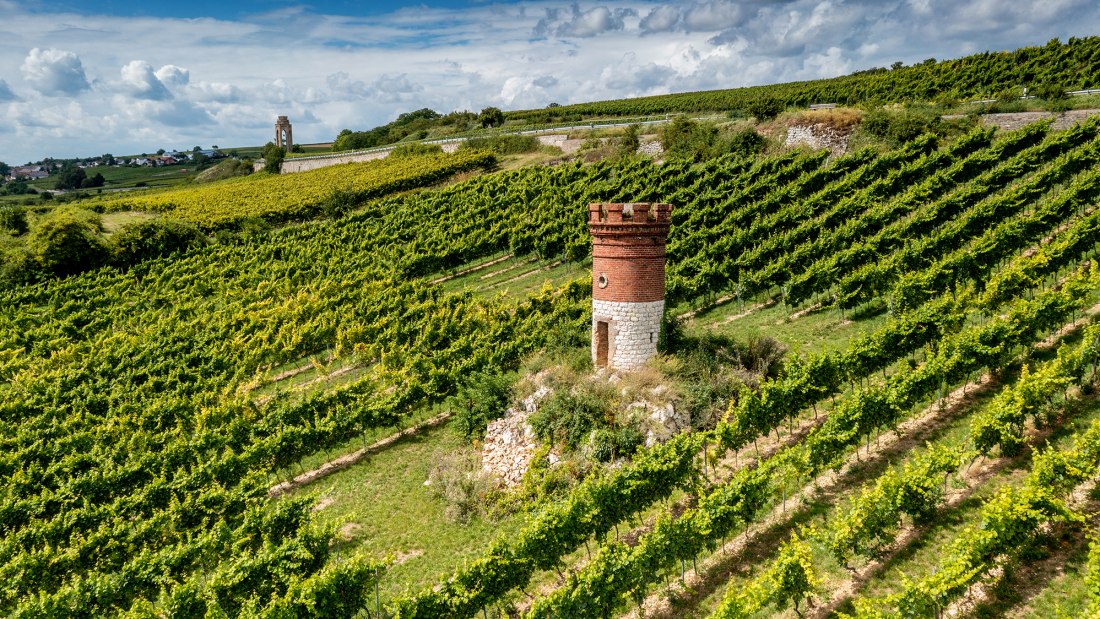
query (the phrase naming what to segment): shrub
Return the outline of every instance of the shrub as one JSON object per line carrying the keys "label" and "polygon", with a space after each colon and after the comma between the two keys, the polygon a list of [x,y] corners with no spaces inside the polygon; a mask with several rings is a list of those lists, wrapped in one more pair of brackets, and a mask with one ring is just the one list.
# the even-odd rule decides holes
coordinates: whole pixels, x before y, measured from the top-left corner
{"label": "shrub", "polygon": [[0,229],[7,231],[10,234],[16,236],[26,233],[29,229],[26,214],[26,209],[19,207],[0,207]]}
{"label": "shrub", "polygon": [[350,187],[336,187],[322,200],[319,206],[322,213],[332,219],[336,219],[351,211],[360,201],[357,193]]}
{"label": "shrub", "polygon": [[426,144],[413,142],[397,146],[391,150],[389,157],[412,157],[424,155],[443,154],[442,146],[435,144]]}
{"label": "shrub", "polygon": [[260,153],[264,160],[264,171],[269,173],[276,174],[280,173],[282,164],[286,154],[285,149],[275,145],[273,142],[267,142]]}
{"label": "shrub", "polygon": [[899,144],[910,141],[926,132],[941,133],[943,126],[938,114],[924,113],[914,110],[899,110],[893,111],[880,108],[869,112],[865,115],[861,126],[862,130],[874,136]]}
{"label": "shrub", "polygon": [[489,499],[492,492],[491,484],[482,472],[479,455],[475,452],[470,451],[446,455],[432,469],[429,474],[429,486],[436,497],[446,502],[445,516],[452,521],[466,523],[485,513],[490,503]]}
{"label": "shrub", "polygon": [[723,150],[730,153],[748,156],[757,154],[762,151],[766,143],[766,141],[764,137],[751,128],[745,128],[731,135],[726,141]]}
{"label": "shrub", "polygon": [[529,417],[529,422],[536,435],[543,440],[564,444],[574,450],[585,441],[592,430],[607,425],[611,412],[610,403],[594,391],[579,385],[570,390],[557,390],[543,402],[538,411]]}
{"label": "shrub", "polygon": [[489,151],[499,155],[521,154],[538,150],[540,144],[537,138],[531,135],[511,134],[470,138],[460,146],[460,150],[476,150]]}
{"label": "shrub", "polygon": [[644,441],[644,436],[635,428],[629,425],[616,428],[604,428],[598,429],[591,433],[589,442],[592,457],[601,462],[609,462],[615,459],[632,455]]}
{"label": "shrub", "polygon": [[114,262],[119,265],[131,265],[144,260],[186,251],[207,244],[207,238],[197,226],[192,223],[177,220],[157,218],[130,224],[122,228],[110,241],[113,246]]}
{"label": "shrub", "polygon": [[784,102],[772,97],[761,97],[749,103],[746,109],[748,113],[759,121],[769,120],[774,118],[784,111],[785,107]]}
{"label": "shrub", "polygon": [[507,375],[478,373],[451,398],[451,406],[455,416],[455,427],[458,432],[468,439],[483,437],[489,421],[499,418],[503,415],[511,398],[512,390],[512,382]]}
{"label": "shrub", "polygon": [[38,221],[27,243],[31,253],[41,266],[48,271],[58,275],[68,275],[99,267],[108,261],[110,254],[109,246],[101,235],[99,216],[91,211],[66,206],[56,208]]}

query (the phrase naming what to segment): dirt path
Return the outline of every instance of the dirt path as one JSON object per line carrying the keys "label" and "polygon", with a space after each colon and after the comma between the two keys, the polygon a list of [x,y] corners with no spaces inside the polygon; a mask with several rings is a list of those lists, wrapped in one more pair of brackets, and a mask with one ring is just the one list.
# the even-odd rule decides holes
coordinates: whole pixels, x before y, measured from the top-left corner
{"label": "dirt path", "polygon": [[431,284],[440,284],[450,280],[500,263],[513,257],[513,253],[507,253],[500,257],[468,268],[430,281]]}
{"label": "dirt path", "polygon": [[505,285],[525,278],[541,271],[546,271],[562,264],[561,260],[550,263],[550,264],[526,271],[509,279],[488,286],[490,289]]}
{"label": "dirt path", "polygon": [[402,439],[416,434],[426,429],[438,426],[443,423],[451,417],[451,413],[447,411],[376,442],[369,446],[327,462],[317,468],[299,475],[289,481],[277,484],[269,488],[268,496],[273,498],[280,496],[314,482],[336,472],[347,468],[359,462],[366,457],[377,453],[393,445]]}

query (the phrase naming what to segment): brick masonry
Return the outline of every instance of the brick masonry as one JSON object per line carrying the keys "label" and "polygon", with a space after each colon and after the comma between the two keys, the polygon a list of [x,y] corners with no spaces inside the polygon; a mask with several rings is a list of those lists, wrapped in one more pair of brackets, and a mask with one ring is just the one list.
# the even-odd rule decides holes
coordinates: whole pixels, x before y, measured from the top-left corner
{"label": "brick masonry", "polygon": [[[609,345],[608,356],[609,366],[616,369],[631,370],[640,367],[649,359],[656,355],[664,306],[664,300],[649,302],[625,302],[603,301],[593,299],[592,337],[595,342],[598,321],[603,321],[609,324]],[[596,348],[593,344],[593,360],[595,364]]]}
{"label": "brick masonry", "polygon": [[665,246],[670,224],[671,205],[640,203],[614,204],[597,203],[589,205],[589,226],[593,241],[593,293],[592,352],[594,364],[600,365],[599,322],[607,323],[607,364],[610,368],[628,370],[638,368],[656,353],[664,307],[665,285]]}

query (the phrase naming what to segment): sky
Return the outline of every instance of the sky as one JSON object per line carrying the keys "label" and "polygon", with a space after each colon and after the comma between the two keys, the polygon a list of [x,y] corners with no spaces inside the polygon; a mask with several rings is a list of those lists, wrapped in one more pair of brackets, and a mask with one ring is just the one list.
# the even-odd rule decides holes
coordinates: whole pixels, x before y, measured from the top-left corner
{"label": "sky", "polygon": [[1093,0],[590,0],[580,1],[403,0],[294,2],[279,0],[185,0],[178,2],[0,0],[0,161],[15,165],[41,159],[133,154],[176,149],[261,145],[273,138],[275,116],[288,115],[298,143],[330,142],[342,129],[364,130],[391,120],[403,112],[429,107],[437,111],[540,108],[549,105],[830,77],[872,67],[950,58],[987,50],[1000,50],[1100,34],[1100,14]]}

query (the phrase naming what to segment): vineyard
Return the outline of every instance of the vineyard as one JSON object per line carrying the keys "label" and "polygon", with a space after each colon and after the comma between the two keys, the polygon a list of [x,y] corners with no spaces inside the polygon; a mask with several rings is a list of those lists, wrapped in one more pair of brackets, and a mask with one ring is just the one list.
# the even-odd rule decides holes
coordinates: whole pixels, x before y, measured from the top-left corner
{"label": "vineyard", "polygon": [[[1040,123],[1008,134],[982,128],[947,142],[926,136],[884,153],[867,149],[834,159],[807,150],[756,159],[728,156],[700,162],[629,159],[488,173],[436,189],[372,199],[490,164],[484,155],[414,158],[198,188],[123,198],[109,208],[163,210],[212,228],[246,215],[295,220],[312,215],[333,186],[347,187],[367,203],[349,214],[292,225],[118,270],[106,268],[2,293],[0,320],[0,614],[16,617],[585,617],[946,616],[1052,616],[1093,616],[1100,611],[1100,548],[1087,549],[1100,508],[1091,489],[1100,475],[1100,406],[1094,396],[1100,333],[1089,312],[1100,299],[1100,269],[1093,260],[1100,235],[1100,124],[1095,119],[1062,132]],[[409,423],[483,373],[511,372],[525,356],[549,345],[587,346],[590,327],[588,276],[521,296],[483,295],[449,276],[489,269],[506,253],[572,270],[590,254],[585,209],[595,202],[672,202],[667,289],[673,313],[696,312],[683,329],[750,328],[782,335],[785,324],[835,322],[853,333],[816,353],[791,353],[780,375],[740,392],[714,427],[672,437],[530,509],[519,527],[465,549],[465,558],[431,566],[438,579],[402,582],[394,556],[344,550],[309,490],[275,500],[267,488],[318,454]],[[321,357],[357,371],[314,389],[277,389],[283,368]]]}
{"label": "vineyard", "polygon": [[445,180],[456,173],[493,166],[494,156],[484,153],[466,152],[454,155],[434,155],[398,158],[326,168],[290,175],[253,175],[235,178],[197,187],[181,188],[104,200],[96,204],[101,209],[111,211],[123,210],[165,212],[172,217],[193,222],[206,229],[222,227],[246,218],[261,218],[277,222],[305,218],[321,214],[324,200],[328,199],[335,188],[346,193],[349,200],[359,201],[426,186]]}
{"label": "vineyard", "polygon": [[911,101],[962,101],[1021,96],[1027,87],[1034,93],[1046,88],[1069,90],[1094,88],[1096,84],[1090,82],[1100,66],[1100,37],[1071,38],[1064,44],[1055,39],[1040,47],[1027,47],[1005,52],[984,52],[960,58],[938,62],[933,58],[911,66],[891,69],[880,68],[829,79],[747,87],[735,89],[682,93],[560,106],[551,109],[512,111],[506,116],[513,120],[540,121],[597,116],[633,116],[650,114],[749,110],[756,101],[775,100],[786,106],[805,106],[816,103],[832,102],[851,105]]}

